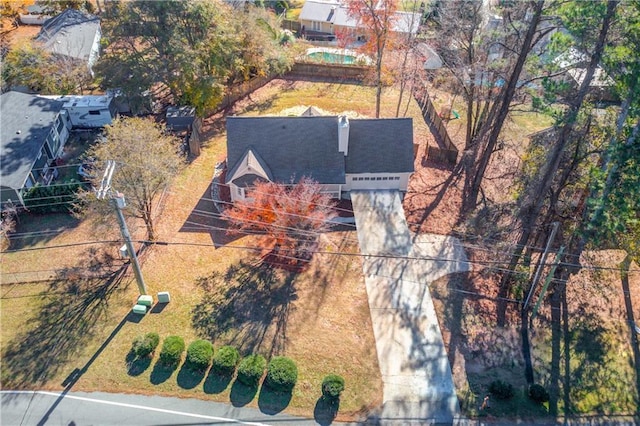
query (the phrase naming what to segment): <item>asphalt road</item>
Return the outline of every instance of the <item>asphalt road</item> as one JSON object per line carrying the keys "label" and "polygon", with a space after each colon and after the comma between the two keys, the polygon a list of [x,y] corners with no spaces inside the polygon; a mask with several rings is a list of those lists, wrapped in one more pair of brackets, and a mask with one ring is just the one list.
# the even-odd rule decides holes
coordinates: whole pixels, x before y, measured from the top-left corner
{"label": "asphalt road", "polygon": [[62,396],[60,392],[36,391],[0,391],[1,400],[0,423],[4,426],[55,425],[68,426],[101,425],[116,425],[120,426],[137,425],[214,425],[225,424],[248,425],[317,425],[317,421],[292,416],[282,413],[267,415],[257,409],[233,406],[229,404],[218,403],[192,399],[122,394],[70,392]]}

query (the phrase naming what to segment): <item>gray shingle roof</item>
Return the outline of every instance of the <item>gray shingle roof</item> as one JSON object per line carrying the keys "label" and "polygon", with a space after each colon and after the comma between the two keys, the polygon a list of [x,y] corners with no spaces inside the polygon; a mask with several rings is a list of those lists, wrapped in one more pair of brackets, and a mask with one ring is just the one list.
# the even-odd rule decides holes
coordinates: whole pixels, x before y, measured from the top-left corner
{"label": "gray shingle roof", "polygon": [[249,149],[258,154],[272,172],[275,181],[289,182],[293,176],[296,180],[304,176],[309,176],[323,184],[345,183],[345,173],[406,173],[414,171],[413,154],[413,132],[411,119],[350,119],[348,157],[338,151],[338,117],[227,117],[227,140],[228,164],[232,171],[227,174],[229,180]]}
{"label": "gray shingle roof", "polygon": [[40,151],[56,117],[62,108],[62,102],[13,91],[0,95],[0,144],[1,186],[17,189],[22,187]]}
{"label": "gray shingle roof", "polygon": [[89,60],[96,35],[100,27],[100,19],[94,16],[85,14],[77,10],[69,9],[56,16],[46,21],[36,37],[36,41],[42,42],[45,48],[50,52],[75,58],[85,60]]}
{"label": "gray shingle roof", "polygon": [[350,128],[348,154],[346,165],[346,173],[398,173],[414,171],[413,147],[413,137],[412,118],[400,118],[398,119],[349,119]]}
{"label": "gray shingle roof", "polygon": [[344,155],[338,151],[337,141],[338,131],[338,117],[227,117],[227,160],[230,168],[234,169],[249,148],[255,151],[268,166],[273,174],[274,180],[278,182],[289,182],[292,178],[297,181],[304,176],[310,177],[319,182],[329,184],[345,183],[345,163]]}

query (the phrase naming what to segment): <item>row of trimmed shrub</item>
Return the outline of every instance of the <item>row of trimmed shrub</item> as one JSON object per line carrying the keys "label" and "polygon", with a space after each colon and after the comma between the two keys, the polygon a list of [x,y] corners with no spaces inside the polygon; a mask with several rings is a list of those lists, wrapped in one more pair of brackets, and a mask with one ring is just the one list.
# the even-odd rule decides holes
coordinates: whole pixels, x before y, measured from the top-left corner
{"label": "row of trimmed shrub", "polygon": [[[513,386],[509,383],[500,380],[491,381],[488,391],[498,399],[507,400],[513,397],[515,393]],[[542,385],[536,384],[531,384],[528,390],[528,394],[529,398],[538,403],[543,403],[549,401],[549,393]]]}
{"label": "row of trimmed shrub", "polygon": [[[189,368],[196,371],[205,371],[212,363],[212,368],[216,373],[231,375],[237,370],[237,379],[243,384],[253,387],[257,386],[264,374],[265,367],[268,371],[265,379],[265,385],[276,391],[287,392],[291,391],[297,382],[298,372],[295,362],[289,358],[281,356],[273,357],[268,364],[265,358],[258,354],[249,355],[241,360],[238,350],[231,346],[223,346],[215,352],[211,342],[204,340],[197,340],[188,345],[185,364]],[[176,366],[180,361],[185,348],[185,343],[183,338],[179,336],[168,336],[164,341],[159,356],[159,362],[168,366]],[[137,359],[151,356],[158,347],[160,339],[158,334],[152,332],[142,336],[138,336],[133,343],[132,350]],[[344,389],[344,381],[341,377],[332,375],[326,377],[322,384],[323,393],[334,398]]]}

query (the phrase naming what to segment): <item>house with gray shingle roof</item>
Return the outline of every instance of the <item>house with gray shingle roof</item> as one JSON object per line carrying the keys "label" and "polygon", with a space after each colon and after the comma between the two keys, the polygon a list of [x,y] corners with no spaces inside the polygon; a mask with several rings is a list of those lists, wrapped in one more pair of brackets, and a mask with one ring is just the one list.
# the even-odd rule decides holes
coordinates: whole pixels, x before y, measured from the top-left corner
{"label": "house with gray shingle roof", "polygon": [[101,37],[100,18],[90,15],[74,9],[68,9],[58,15],[46,21],[43,25],[35,40],[43,44],[44,49],[56,55],[85,63],[90,71],[97,60],[99,55],[100,41]]}
{"label": "house with gray shingle roof", "polygon": [[388,119],[349,119],[344,116],[301,116],[297,117],[227,117],[227,163],[228,167],[225,182],[229,185],[232,201],[247,199],[254,181],[265,181],[288,183],[295,183],[303,177],[309,177],[321,184],[324,190],[336,198],[347,198],[350,190],[394,189],[406,192],[410,175],[414,170],[412,118]]}
{"label": "house with gray shingle roof", "polygon": [[36,184],[49,184],[56,174],[54,162],[61,154],[69,135],[70,123],[61,101],[13,91],[0,94],[0,201],[3,205],[10,200],[16,206],[23,206],[22,192]]}

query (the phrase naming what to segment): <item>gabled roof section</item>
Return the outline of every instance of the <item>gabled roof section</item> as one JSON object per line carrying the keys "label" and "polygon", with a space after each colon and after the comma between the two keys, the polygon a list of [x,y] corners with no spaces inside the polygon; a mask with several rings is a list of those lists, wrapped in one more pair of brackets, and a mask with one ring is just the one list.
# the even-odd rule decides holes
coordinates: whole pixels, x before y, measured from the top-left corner
{"label": "gabled roof section", "polygon": [[349,135],[349,153],[346,163],[346,173],[352,174],[365,173],[409,173],[414,171],[413,144],[413,133],[412,120],[408,118],[401,118],[397,119],[349,119],[350,130]]}
{"label": "gabled roof section", "polygon": [[248,173],[260,176],[265,180],[269,180],[273,181],[274,179],[273,175],[269,167],[259,154],[255,152],[255,150],[248,148],[244,155],[227,174],[227,180],[237,183],[236,176],[240,170],[241,176]]}
{"label": "gabled roof section", "polygon": [[44,44],[45,49],[53,53],[84,60],[89,60],[92,48],[96,35],[100,27],[100,19],[94,16],[85,14],[75,9],[68,9],[60,14],[46,21],[35,40]]}
{"label": "gabled roof section", "polygon": [[[272,173],[273,181],[284,182],[297,181],[304,176],[309,177],[323,184],[345,184],[345,159],[343,154],[338,151],[338,117],[227,117],[227,159],[232,172],[237,170],[247,151],[250,150],[258,154]],[[234,174],[228,173],[227,184]]]}
{"label": "gabled roof section", "polygon": [[0,154],[1,176],[0,181],[3,186],[18,189],[22,187],[54,123],[55,119],[61,110],[64,103],[55,100],[13,91],[9,91],[0,96]]}
{"label": "gabled roof section", "polygon": [[316,108],[312,106],[310,106],[301,114],[299,115],[302,116],[311,117],[318,116],[322,116],[323,114]]}

